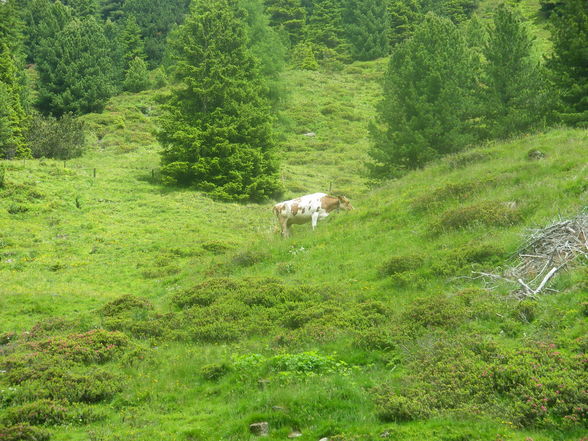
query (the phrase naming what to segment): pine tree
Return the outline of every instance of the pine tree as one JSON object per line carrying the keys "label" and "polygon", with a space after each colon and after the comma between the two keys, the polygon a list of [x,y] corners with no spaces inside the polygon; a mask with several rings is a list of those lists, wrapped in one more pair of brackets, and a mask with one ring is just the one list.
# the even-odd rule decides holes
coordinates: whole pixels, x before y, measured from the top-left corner
{"label": "pine tree", "polygon": [[25,145],[24,133],[26,121],[26,116],[21,101],[20,87],[16,65],[16,61],[12,54],[8,45],[0,41],[0,158],[26,157],[30,154]]}
{"label": "pine tree", "polygon": [[201,190],[209,192],[214,198],[233,201],[262,200],[275,194],[279,189],[276,163],[273,157],[274,143],[268,106],[264,96],[255,59],[248,50],[244,25],[239,18],[243,13],[235,10],[234,3],[227,0],[197,0],[193,5],[184,25],[179,28],[171,41],[176,61],[176,74],[180,84],[174,91],[162,119],[158,139],[163,146],[162,157],[162,173],[167,183],[182,185],[192,185]]}
{"label": "pine tree", "polygon": [[266,11],[270,18],[270,25],[277,29],[283,30],[287,34],[291,46],[295,45],[303,39],[304,35],[304,28],[306,20],[306,11],[299,0],[265,0]]}
{"label": "pine tree", "polygon": [[39,56],[39,46],[44,39],[52,38],[61,31],[73,19],[73,13],[71,9],[60,2],[53,2],[50,0],[32,0],[27,6],[24,12],[25,25],[25,38],[28,60],[32,63],[36,63]]}
{"label": "pine tree", "polygon": [[547,86],[542,73],[542,68],[533,56],[533,40],[520,15],[513,10],[503,5],[496,9],[494,16],[494,26],[489,31],[489,37],[484,48],[485,62],[485,83],[487,87],[484,94],[486,120],[490,136],[494,138],[500,138],[532,128],[542,123],[546,117],[550,101],[547,92]]}
{"label": "pine tree", "polygon": [[41,42],[40,53],[37,67],[39,75],[39,94],[38,107],[42,112],[56,116],[69,112],[76,114],[101,111],[106,101],[114,91],[114,73],[109,51],[109,43],[104,34],[102,26],[92,17],[81,19],[74,19],[60,32],[52,38],[46,38]]}
{"label": "pine tree", "polygon": [[102,0],[100,10],[101,15],[104,20],[110,20],[116,22],[124,18],[125,14],[124,15],[123,5],[125,0]]}
{"label": "pine tree", "polygon": [[125,74],[124,86],[124,90],[131,92],[139,92],[148,89],[150,84],[148,70],[146,62],[141,57],[137,57],[130,61],[129,66]]}
{"label": "pine tree", "polygon": [[370,60],[387,55],[389,48],[389,43],[387,34],[389,27],[387,8],[384,0],[374,0],[367,2],[364,0],[344,0],[343,15],[342,14],[347,39],[351,44],[351,54],[354,59],[359,60]]}
{"label": "pine tree", "polygon": [[122,47],[124,63],[124,70],[126,71],[129,67],[130,62],[136,58],[145,59],[145,50],[141,35],[141,29],[138,25],[135,18],[132,16],[127,18],[124,22],[120,37],[120,43]]}
{"label": "pine tree", "polygon": [[62,3],[71,8],[74,12],[74,16],[79,18],[82,17],[93,16],[97,16],[100,9],[99,4],[99,0],[63,0]]}
{"label": "pine tree", "polygon": [[588,123],[588,2],[584,0],[564,0],[553,16],[553,29],[552,36],[554,47],[553,55],[549,61],[549,66],[553,72],[554,81],[558,89],[563,109],[558,116],[567,124],[586,127]]}
{"label": "pine tree", "polygon": [[20,16],[20,12],[15,0],[0,0],[0,41],[9,46],[10,49],[13,56],[17,56],[22,50],[22,42],[23,24]]}
{"label": "pine tree", "polygon": [[342,9],[339,0],[315,0],[313,3],[313,14],[309,17],[306,29],[306,41],[314,44],[316,53],[319,59],[337,59],[346,60],[349,48],[344,37],[344,30],[342,20]]}
{"label": "pine tree", "polygon": [[420,0],[389,0],[388,5],[388,14],[390,23],[388,40],[393,47],[411,36],[414,30],[424,17],[423,11]]}
{"label": "pine tree", "polygon": [[153,67],[160,65],[164,59],[167,45],[166,40],[170,32],[174,27],[182,22],[190,1],[186,0],[125,0],[123,7],[124,13],[126,17],[134,17],[141,30],[141,32],[149,65]]}
{"label": "pine tree", "polygon": [[386,178],[395,176],[407,169],[418,168],[441,155],[458,151],[476,139],[470,119],[474,110],[475,71],[474,60],[463,36],[455,25],[447,19],[428,13],[421,25],[416,28],[413,37],[398,45],[393,51],[384,80],[384,97],[378,108],[378,122],[370,127],[374,142],[370,154],[375,163],[371,166],[373,177]]}

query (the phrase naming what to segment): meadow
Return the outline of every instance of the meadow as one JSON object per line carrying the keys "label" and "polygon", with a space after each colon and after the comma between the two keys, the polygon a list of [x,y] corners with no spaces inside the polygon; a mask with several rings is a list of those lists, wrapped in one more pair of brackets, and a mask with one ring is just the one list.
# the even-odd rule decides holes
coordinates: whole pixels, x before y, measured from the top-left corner
{"label": "meadow", "polygon": [[[386,60],[352,64],[335,73],[285,71],[284,78],[293,86],[281,105],[277,125],[282,149],[284,197],[329,190],[349,196],[357,210],[333,215],[312,232],[309,225],[294,227],[292,239],[280,239],[270,204],[221,204],[189,189],[165,188],[158,182],[159,151],[153,135],[163,90],[113,97],[104,113],[84,116],[91,149],[80,158],[65,162],[50,160],[7,161],[0,198],[0,440],[257,440],[248,427],[251,423],[269,422],[269,440],[285,439],[299,431],[301,440],[497,440],[581,440],[586,435],[588,404],[585,363],[588,274],[585,259],[557,277],[550,286],[558,291],[521,301],[505,286],[487,287],[472,271],[496,271],[511,265],[529,230],[584,213],[588,204],[588,131],[559,128],[475,147],[377,187],[365,179],[364,166],[369,146],[367,123],[372,119]],[[528,154],[536,149],[544,154],[542,160]]]}

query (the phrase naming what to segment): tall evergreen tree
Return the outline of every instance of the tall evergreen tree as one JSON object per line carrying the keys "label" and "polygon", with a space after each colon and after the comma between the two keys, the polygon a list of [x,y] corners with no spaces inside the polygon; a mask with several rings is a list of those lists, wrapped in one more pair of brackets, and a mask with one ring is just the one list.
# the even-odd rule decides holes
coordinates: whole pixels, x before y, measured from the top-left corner
{"label": "tall evergreen tree", "polygon": [[183,22],[184,16],[188,8],[190,0],[125,0],[123,7],[124,11],[126,17],[134,17],[141,30],[148,62],[153,67],[160,65],[163,61],[166,50],[166,39],[171,30],[177,25]]}
{"label": "tall evergreen tree", "polygon": [[390,25],[388,38],[392,46],[394,46],[410,37],[416,27],[423,19],[423,9],[420,0],[388,0],[388,13]]}
{"label": "tall evergreen tree", "polygon": [[24,136],[26,117],[21,101],[20,85],[17,72],[16,61],[12,54],[8,45],[0,41],[0,158],[4,159],[16,157],[24,157],[28,156]]}
{"label": "tall evergreen tree", "polygon": [[564,122],[572,125],[583,126],[588,126],[588,2],[584,0],[563,0],[561,5],[553,16],[553,29],[552,36],[554,47],[553,55],[549,61],[549,66],[554,74],[554,81],[559,91],[563,108],[560,116]]}
{"label": "tall evergreen tree", "polygon": [[389,22],[386,4],[384,0],[374,0],[367,2],[364,0],[345,0],[343,10],[343,21],[346,35],[348,40],[351,44],[351,54],[354,59],[361,60],[370,60],[387,55],[389,48],[388,34]]}
{"label": "tall evergreen tree", "polygon": [[39,46],[44,39],[52,38],[60,32],[73,19],[73,14],[71,9],[60,2],[54,2],[50,0],[31,0],[28,4],[24,12],[24,17],[26,25],[25,39],[28,59],[30,63],[36,63],[39,55]]}
{"label": "tall evergreen tree", "polygon": [[474,111],[475,67],[471,65],[475,60],[458,28],[449,20],[429,13],[421,25],[417,27],[412,38],[398,45],[392,53],[384,81],[384,97],[378,108],[378,122],[370,128],[374,142],[370,154],[375,163],[371,166],[374,177],[386,178],[394,176],[406,169],[418,168],[441,155],[458,151],[475,139],[471,118]]}
{"label": "tall evergreen tree", "polygon": [[101,111],[106,101],[114,91],[114,73],[109,51],[109,43],[104,34],[102,26],[92,17],[81,19],[74,19],[60,32],[52,38],[42,40],[37,68],[39,75],[39,97],[38,106],[42,112],[60,116],[65,113],[70,112],[77,114],[97,111]]}
{"label": "tall evergreen tree", "polygon": [[18,56],[22,50],[22,42],[23,24],[20,15],[20,11],[15,0],[0,0],[0,41],[9,46],[10,49],[13,56]]}
{"label": "tall evergreen tree", "polygon": [[489,31],[489,37],[484,47],[485,63],[485,80],[486,88],[484,95],[486,121],[491,138],[500,138],[535,127],[545,119],[549,108],[549,98],[542,68],[533,55],[533,40],[520,14],[503,5],[496,9],[494,16],[494,25]]}
{"label": "tall evergreen tree", "polygon": [[158,139],[163,146],[162,157],[162,172],[166,182],[182,185],[192,185],[201,190],[209,192],[217,199],[237,201],[250,200],[262,200],[275,194],[279,189],[277,166],[272,154],[274,147],[269,110],[262,88],[256,61],[248,49],[244,24],[239,18],[243,13],[235,10],[234,2],[227,0],[196,0],[189,15],[171,41],[176,59],[176,74],[181,83],[174,91],[162,119]]}
{"label": "tall evergreen tree", "polygon": [[283,30],[287,33],[291,47],[302,41],[304,34],[304,28],[306,20],[306,11],[299,0],[266,0],[265,3],[267,12],[270,18],[270,25],[275,28]]}
{"label": "tall evergreen tree", "polygon": [[78,17],[97,16],[100,9],[99,0],[63,0],[62,2],[73,10],[74,16]]}
{"label": "tall evergreen tree", "polygon": [[145,50],[143,41],[141,35],[141,30],[136,21],[135,17],[131,16],[124,20],[124,22],[120,36],[120,43],[122,47],[124,63],[124,69],[127,70],[131,61],[137,58],[145,59]]}
{"label": "tall evergreen tree", "polygon": [[315,45],[315,51],[321,59],[344,59],[347,57],[349,48],[345,41],[343,24],[342,19],[342,8],[339,0],[314,0],[312,14],[308,19],[308,23],[306,29],[306,39]]}
{"label": "tall evergreen tree", "polygon": [[121,20],[125,17],[123,6],[125,0],[102,0],[100,10],[101,15],[104,20],[110,20],[115,22]]}

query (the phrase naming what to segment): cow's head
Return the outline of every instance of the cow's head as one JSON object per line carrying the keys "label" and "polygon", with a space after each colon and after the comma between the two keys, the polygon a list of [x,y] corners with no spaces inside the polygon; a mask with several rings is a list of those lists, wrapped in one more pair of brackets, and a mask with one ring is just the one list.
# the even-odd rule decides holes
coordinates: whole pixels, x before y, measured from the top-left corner
{"label": "cow's head", "polygon": [[341,208],[345,210],[353,210],[354,208],[351,204],[349,200],[349,199],[344,196],[338,196],[339,204],[339,208]]}

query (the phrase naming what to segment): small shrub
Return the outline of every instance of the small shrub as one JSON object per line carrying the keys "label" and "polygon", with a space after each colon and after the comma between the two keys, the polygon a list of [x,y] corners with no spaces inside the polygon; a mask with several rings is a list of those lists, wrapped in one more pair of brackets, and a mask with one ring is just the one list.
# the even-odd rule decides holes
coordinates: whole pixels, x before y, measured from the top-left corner
{"label": "small shrub", "polygon": [[409,271],[414,271],[419,269],[424,264],[424,260],[423,256],[419,255],[404,255],[402,256],[395,256],[388,258],[384,264],[380,267],[379,271],[382,277],[390,276]]}
{"label": "small shrub", "polygon": [[153,307],[151,303],[145,299],[143,299],[133,295],[125,295],[110,302],[103,306],[100,310],[101,315],[108,317],[111,317],[119,315],[123,313],[135,310],[151,310]]}
{"label": "small shrub", "polygon": [[529,323],[533,322],[537,314],[537,304],[535,301],[527,299],[528,300],[523,300],[518,303],[514,312],[515,318],[520,321],[524,323]]}
{"label": "small shrub", "polygon": [[231,261],[231,265],[238,267],[249,267],[261,262],[267,258],[267,253],[262,251],[252,250],[247,250],[236,254],[232,257]]}
{"label": "small shrub", "polygon": [[510,226],[516,224],[522,220],[522,215],[519,209],[513,207],[509,204],[496,201],[488,201],[472,205],[450,209],[444,212],[433,226],[433,231],[440,233],[441,232],[451,230],[457,230],[479,225],[501,227]]}
{"label": "small shrub", "polygon": [[0,345],[6,345],[15,340],[17,337],[16,333],[12,332],[5,332],[0,334]]}
{"label": "small shrub", "polygon": [[442,328],[450,328],[454,327],[463,321],[466,316],[466,312],[465,308],[454,301],[442,296],[435,297],[416,299],[404,314],[403,317],[408,326]]}
{"label": "small shrub", "polygon": [[112,332],[101,329],[96,329],[85,333],[77,334],[73,334],[66,337],[53,337],[37,342],[32,342],[27,345],[34,351],[60,357],[66,360],[70,360],[75,362],[94,363],[103,363],[112,359],[122,353],[123,349],[129,345],[129,339],[125,334],[118,332]]}
{"label": "small shrub", "polygon": [[8,213],[10,214],[14,214],[25,213],[29,211],[29,207],[28,206],[15,203],[12,203],[7,209]]}
{"label": "small shrub", "polygon": [[7,425],[15,425],[21,423],[25,423],[33,425],[55,425],[64,423],[68,417],[67,409],[63,404],[50,400],[44,399],[7,409],[1,421]]}
{"label": "small shrub", "polygon": [[49,432],[47,430],[25,424],[18,424],[18,425],[6,427],[0,427],[0,440],[5,441],[49,441],[51,437]]}
{"label": "small shrub", "polygon": [[403,422],[416,420],[427,416],[429,412],[423,405],[416,400],[401,395],[397,395],[393,393],[386,393],[377,396],[376,400],[378,408],[377,413],[379,420],[386,422]]}
{"label": "small shrub", "polygon": [[81,156],[85,148],[86,141],[84,131],[84,123],[70,114],[67,114],[58,119],[48,116],[35,115],[32,119],[27,138],[33,157],[38,158],[44,157],[64,160]]}
{"label": "small shrub", "polygon": [[209,381],[216,381],[218,380],[228,373],[230,369],[229,366],[223,363],[221,364],[216,363],[214,364],[210,364],[203,366],[200,370],[200,375],[205,379]]}
{"label": "small shrub", "polygon": [[208,241],[201,245],[203,249],[215,255],[220,255],[225,253],[233,247],[229,244],[222,241]]}
{"label": "small shrub", "polygon": [[479,191],[487,182],[475,182],[451,183],[424,194],[414,199],[411,205],[414,210],[421,211],[430,210],[438,207],[441,203],[451,199],[458,199],[462,201],[471,197]]}
{"label": "small shrub", "polygon": [[394,350],[397,345],[394,334],[387,328],[367,328],[359,331],[355,334],[354,345],[360,348],[372,350],[380,350],[385,351]]}

